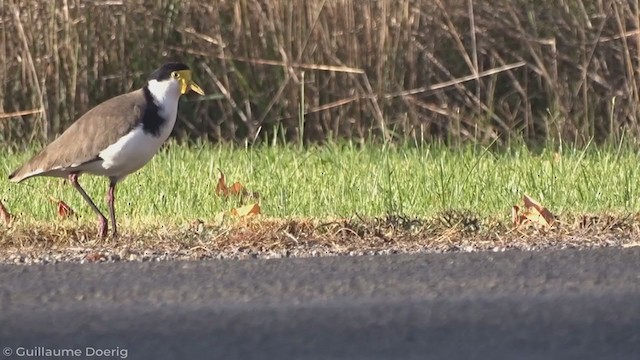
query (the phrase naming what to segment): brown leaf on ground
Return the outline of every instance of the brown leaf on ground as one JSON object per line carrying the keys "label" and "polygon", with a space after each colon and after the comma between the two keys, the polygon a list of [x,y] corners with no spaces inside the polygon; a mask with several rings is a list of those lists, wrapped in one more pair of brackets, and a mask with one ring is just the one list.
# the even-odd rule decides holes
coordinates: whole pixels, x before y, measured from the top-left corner
{"label": "brown leaf on ground", "polygon": [[222,170],[218,169],[220,173],[220,177],[217,184],[215,192],[219,197],[239,196],[241,203],[244,203],[245,199],[258,199],[260,195],[256,192],[251,192],[245,188],[243,184],[239,182],[234,182],[231,186],[227,186],[225,176]]}
{"label": "brown leaf on ground", "polygon": [[0,220],[6,225],[10,225],[14,217],[12,214],[10,214],[2,202],[0,200]]}
{"label": "brown leaf on ground", "polygon": [[236,195],[240,194],[243,195],[248,192],[240,182],[235,182],[232,186],[228,188],[229,194]]}
{"label": "brown leaf on ground", "polygon": [[520,209],[521,208],[517,205],[513,205],[511,211],[512,224],[516,226],[519,226],[521,223],[521,218],[519,213]]}
{"label": "brown leaf on ground", "polygon": [[224,173],[219,169],[218,169],[220,173],[220,177],[217,184],[215,192],[217,196],[224,196],[228,195],[228,189],[226,185]]}
{"label": "brown leaf on ground", "polygon": [[66,219],[76,214],[75,213],[73,209],[67,204],[63,201],[52,197],[50,197],[50,200],[56,204],[57,208],[57,212],[58,216],[62,219]]}
{"label": "brown leaf on ground", "polygon": [[261,213],[261,209],[258,203],[253,203],[255,204],[251,204],[237,208],[235,208],[231,209],[231,215],[236,216],[244,217],[248,216],[257,215]]}
{"label": "brown leaf on ground", "polygon": [[543,225],[549,227],[553,225],[555,221],[555,216],[547,209],[539,203],[527,195],[525,194],[523,198],[524,207],[522,209],[515,204],[512,208],[512,223],[516,226],[527,224]]}
{"label": "brown leaf on ground", "polygon": [[549,225],[552,225],[555,221],[555,215],[552,214],[548,209],[537,202],[530,197],[525,194],[523,197],[523,200],[526,207],[535,208]]}
{"label": "brown leaf on ground", "polygon": [[98,252],[94,252],[90,253],[85,256],[85,260],[89,262],[98,262],[106,260],[106,256],[102,253]]}

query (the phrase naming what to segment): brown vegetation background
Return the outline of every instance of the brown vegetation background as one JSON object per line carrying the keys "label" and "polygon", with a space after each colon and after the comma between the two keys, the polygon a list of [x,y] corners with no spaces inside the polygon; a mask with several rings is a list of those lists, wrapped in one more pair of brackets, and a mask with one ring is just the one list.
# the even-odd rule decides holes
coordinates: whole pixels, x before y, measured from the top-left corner
{"label": "brown vegetation background", "polygon": [[434,141],[455,144],[466,141],[509,143],[515,140],[538,144],[567,142],[581,146],[593,140],[597,142],[638,137],[640,9],[637,1],[498,0],[494,1],[452,0],[387,0],[371,1],[337,0],[294,1],[288,0],[178,1],[56,0],[50,1],[0,0],[0,143],[16,144],[53,138],[86,110],[111,96],[142,86],[148,73],[165,61],[180,59],[192,65],[197,81],[209,94],[206,98],[184,101],[175,134],[180,137],[244,143],[258,141],[323,141],[336,139]]}

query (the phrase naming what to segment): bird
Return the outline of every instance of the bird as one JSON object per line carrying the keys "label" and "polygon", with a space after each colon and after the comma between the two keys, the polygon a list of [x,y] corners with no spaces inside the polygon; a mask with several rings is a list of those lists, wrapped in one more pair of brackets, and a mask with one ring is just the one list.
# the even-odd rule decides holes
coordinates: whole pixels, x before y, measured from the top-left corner
{"label": "bird", "polygon": [[108,223],[106,218],[77,180],[81,174],[89,174],[108,177],[109,183],[106,195],[113,238],[117,237],[118,233],[115,212],[115,186],[127,176],[141,168],[150,161],[170,135],[175,124],[180,96],[192,91],[203,96],[204,92],[192,79],[192,72],[188,66],[180,62],[170,62],[164,64],[151,73],[145,85],[141,88],[109,99],[94,107],[76,120],[59,136],[24,164],[9,175],[9,181],[17,183],[36,176],[59,177],[67,179],[89,205],[98,218],[98,235],[104,239],[108,233]]}

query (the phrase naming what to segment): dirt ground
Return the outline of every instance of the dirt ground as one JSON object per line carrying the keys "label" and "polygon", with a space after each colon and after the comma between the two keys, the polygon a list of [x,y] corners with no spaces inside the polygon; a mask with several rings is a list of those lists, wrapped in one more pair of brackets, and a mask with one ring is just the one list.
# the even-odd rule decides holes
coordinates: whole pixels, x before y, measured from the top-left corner
{"label": "dirt ground", "polygon": [[448,212],[431,219],[421,219],[399,216],[364,219],[358,217],[324,222],[304,219],[288,220],[256,218],[223,225],[208,224],[198,220],[179,229],[156,228],[134,233],[124,233],[117,238],[95,239],[96,230],[92,227],[75,228],[68,225],[49,228],[18,226],[0,231],[0,263],[21,264],[36,264],[66,262],[99,262],[266,258],[368,255],[402,253],[432,253],[488,251],[535,251],[545,249],[581,249],[601,247],[623,247],[640,246],[640,214],[623,217],[610,215],[586,215],[576,216],[565,222],[558,221],[551,227],[527,225],[516,227],[508,224],[480,219],[470,214],[457,212]]}

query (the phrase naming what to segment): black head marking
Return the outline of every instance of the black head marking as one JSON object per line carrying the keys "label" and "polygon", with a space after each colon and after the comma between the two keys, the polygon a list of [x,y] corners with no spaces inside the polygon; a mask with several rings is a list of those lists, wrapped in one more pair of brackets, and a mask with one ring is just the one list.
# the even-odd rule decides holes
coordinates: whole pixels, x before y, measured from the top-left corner
{"label": "black head marking", "polygon": [[171,63],[166,63],[152,73],[150,75],[149,80],[157,80],[159,81],[169,79],[172,72],[176,71],[185,70],[189,70],[189,67],[183,63],[177,62],[169,62]]}

